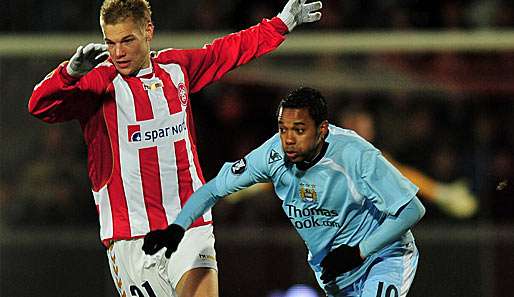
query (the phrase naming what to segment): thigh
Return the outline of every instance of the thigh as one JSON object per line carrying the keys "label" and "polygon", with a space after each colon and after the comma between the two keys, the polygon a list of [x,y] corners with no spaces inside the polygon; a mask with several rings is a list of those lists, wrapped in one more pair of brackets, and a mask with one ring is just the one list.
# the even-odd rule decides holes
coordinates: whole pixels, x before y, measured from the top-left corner
{"label": "thigh", "polygon": [[[191,228],[185,234],[175,253],[174,252],[168,262],[167,271],[168,277],[173,287],[179,292],[179,297],[200,296],[218,296],[218,284],[216,255],[214,247],[215,242],[212,225]],[[203,290],[210,293],[200,294]]]}
{"label": "thigh", "polygon": [[107,252],[111,274],[116,288],[122,297],[152,297],[161,296],[174,297],[176,295],[167,278],[166,269],[166,263],[163,250],[152,256],[146,255],[142,250],[143,238],[140,239],[116,241],[108,250]]}
{"label": "thigh", "polygon": [[206,296],[213,297],[218,297],[218,278],[217,271],[211,268],[196,268],[186,272],[182,277],[178,283],[176,287],[176,292],[179,297],[202,297]]}
{"label": "thigh", "polygon": [[371,267],[363,283],[362,292],[361,297],[403,297],[407,295],[414,278],[418,261],[418,252],[414,244],[412,244],[412,248],[408,249],[403,255],[387,256],[383,258]]}

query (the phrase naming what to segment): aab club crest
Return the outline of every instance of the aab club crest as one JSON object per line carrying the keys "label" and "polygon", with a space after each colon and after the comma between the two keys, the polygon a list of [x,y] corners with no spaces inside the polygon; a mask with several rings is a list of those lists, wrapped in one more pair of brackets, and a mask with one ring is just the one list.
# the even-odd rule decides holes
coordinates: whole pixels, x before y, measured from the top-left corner
{"label": "aab club crest", "polygon": [[318,197],[317,193],[315,189],[315,185],[300,183],[300,185],[299,194],[301,199],[306,202],[316,202]]}
{"label": "aab club crest", "polygon": [[188,96],[186,87],[184,83],[179,83],[177,91],[178,93],[178,97],[180,101],[182,106],[187,106],[188,100]]}

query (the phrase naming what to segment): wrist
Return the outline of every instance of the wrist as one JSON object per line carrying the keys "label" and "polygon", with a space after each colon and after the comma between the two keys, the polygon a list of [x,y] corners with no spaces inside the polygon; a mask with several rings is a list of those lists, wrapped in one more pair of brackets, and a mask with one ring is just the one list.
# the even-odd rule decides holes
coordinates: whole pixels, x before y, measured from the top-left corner
{"label": "wrist", "polygon": [[83,76],[83,75],[78,72],[74,70],[73,69],[70,62],[69,61],[65,68],[65,71],[69,76],[74,78],[77,79]]}
{"label": "wrist", "polygon": [[64,64],[59,71],[63,80],[66,85],[71,85],[77,82],[80,78],[81,77],[77,77],[70,74],[68,70],[68,64]]}
{"label": "wrist", "polygon": [[277,15],[277,16],[286,26],[289,32],[291,32],[294,28],[296,25],[296,21],[294,15],[288,12],[282,12]]}
{"label": "wrist", "polygon": [[185,229],[181,226],[177,224],[173,223],[166,228],[167,232],[177,234],[183,235],[185,233]]}

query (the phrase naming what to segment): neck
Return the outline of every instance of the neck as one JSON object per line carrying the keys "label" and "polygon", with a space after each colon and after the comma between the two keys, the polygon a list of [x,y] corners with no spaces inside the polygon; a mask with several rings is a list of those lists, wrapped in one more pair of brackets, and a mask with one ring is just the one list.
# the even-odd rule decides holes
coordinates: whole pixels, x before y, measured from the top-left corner
{"label": "neck", "polygon": [[301,162],[296,164],[298,169],[302,170],[306,170],[313,166],[315,164],[322,158],[325,153],[328,146],[328,143],[327,143],[323,140],[322,139],[316,148],[311,155],[303,161]]}

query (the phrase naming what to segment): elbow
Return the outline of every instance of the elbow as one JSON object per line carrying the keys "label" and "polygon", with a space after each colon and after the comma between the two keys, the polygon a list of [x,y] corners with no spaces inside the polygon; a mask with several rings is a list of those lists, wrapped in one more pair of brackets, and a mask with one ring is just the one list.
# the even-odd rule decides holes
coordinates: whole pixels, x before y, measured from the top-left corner
{"label": "elbow", "polygon": [[33,93],[28,102],[28,112],[32,115],[38,118],[43,118],[44,116],[44,108],[41,107],[42,98]]}
{"label": "elbow", "polygon": [[426,209],[421,202],[418,197],[415,197],[415,203],[417,207],[418,212],[418,216],[416,222],[420,221],[424,216],[426,212]]}
{"label": "elbow", "polygon": [[33,116],[45,122],[49,123],[53,123],[57,122],[57,119],[53,116],[50,108],[48,107],[42,106],[39,99],[35,97],[31,97],[28,103],[28,112]]}
{"label": "elbow", "polygon": [[36,117],[39,117],[39,114],[36,102],[36,100],[35,100],[31,97],[28,103],[28,112],[32,115]]}

